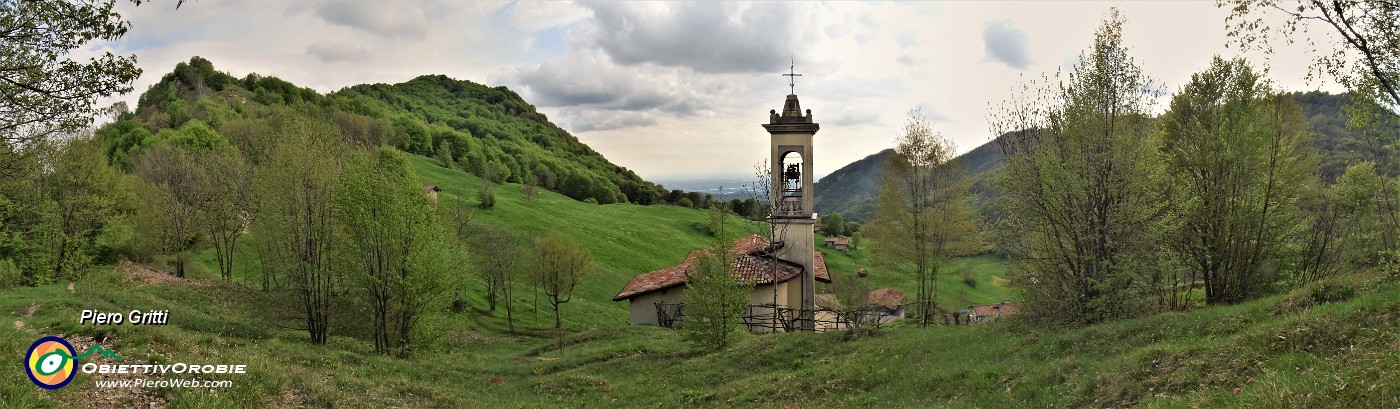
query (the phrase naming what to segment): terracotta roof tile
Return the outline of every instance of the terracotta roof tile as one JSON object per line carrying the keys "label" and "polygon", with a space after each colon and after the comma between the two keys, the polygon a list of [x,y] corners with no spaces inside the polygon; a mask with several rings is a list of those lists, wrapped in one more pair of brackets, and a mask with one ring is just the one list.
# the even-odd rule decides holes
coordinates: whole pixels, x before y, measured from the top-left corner
{"label": "terracotta roof tile", "polygon": [[[762,253],[762,250],[768,246],[768,239],[757,235],[752,235],[736,240],[732,248],[738,256],[734,258],[732,265],[732,274],[739,280],[754,281],[755,285],[765,285],[789,280],[801,275],[801,266],[781,260],[777,260]],[[686,272],[703,249],[690,252],[681,264],[635,276],[612,300],[619,301],[632,298],[649,293],[683,285],[686,280]],[[814,279],[827,283],[831,282],[821,252],[814,252]]]}
{"label": "terracotta roof tile", "polygon": [[820,252],[814,252],[813,268],[815,280],[826,283],[831,283],[832,281],[827,269],[823,254]]}
{"label": "terracotta roof tile", "polygon": [[902,292],[888,288],[874,290],[869,293],[867,297],[867,304],[890,308],[896,308],[900,306],[905,295]]}
{"label": "terracotta roof tile", "polygon": [[1005,302],[1000,304],[980,305],[974,305],[969,307],[972,313],[981,317],[987,317],[1011,315],[1016,313],[1016,309],[1015,305],[1008,302]]}

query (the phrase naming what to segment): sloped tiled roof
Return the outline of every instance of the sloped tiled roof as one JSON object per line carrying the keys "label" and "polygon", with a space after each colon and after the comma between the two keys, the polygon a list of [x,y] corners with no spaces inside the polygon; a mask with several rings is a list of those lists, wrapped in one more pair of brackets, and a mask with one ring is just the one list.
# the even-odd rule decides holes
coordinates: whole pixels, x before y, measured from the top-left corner
{"label": "sloped tiled roof", "polygon": [[902,292],[888,288],[874,290],[869,293],[867,297],[867,304],[889,308],[897,308],[902,305],[902,301],[905,295]]}
{"label": "sloped tiled roof", "polygon": [[[784,282],[800,276],[802,271],[801,266],[787,261],[775,259],[761,252],[769,245],[767,239],[756,234],[736,240],[732,248],[737,256],[732,263],[732,273],[737,279],[751,281],[758,285],[765,285]],[[687,271],[703,249],[690,252],[682,264],[635,276],[612,300],[617,301],[629,299],[652,292],[684,285]],[[814,252],[814,279],[827,283],[831,282],[821,252]]]}
{"label": "sloped tiled roof", "polygon": [[981,316],[985,317],[1011,315],[1016,313],[1016,309],[1015,305],[1008,302],[1004,302],[999,304],[981,305],[976,305],[970,306],[971,312],[977,316]]}

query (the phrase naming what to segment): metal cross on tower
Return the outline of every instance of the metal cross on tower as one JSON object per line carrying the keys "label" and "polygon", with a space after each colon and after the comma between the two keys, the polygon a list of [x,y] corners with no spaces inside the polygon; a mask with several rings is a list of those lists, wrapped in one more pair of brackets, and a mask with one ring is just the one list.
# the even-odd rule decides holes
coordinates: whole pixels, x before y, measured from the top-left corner
{"label": "metal cross on tower", "polygon": [[795,76],[802,76],[802,74],[795,74],[795,62],[789,61],[794,65],[790,65],[790,73],[782,74],[782,76],[786,76],[790,77],[790,94],[795,94]]}

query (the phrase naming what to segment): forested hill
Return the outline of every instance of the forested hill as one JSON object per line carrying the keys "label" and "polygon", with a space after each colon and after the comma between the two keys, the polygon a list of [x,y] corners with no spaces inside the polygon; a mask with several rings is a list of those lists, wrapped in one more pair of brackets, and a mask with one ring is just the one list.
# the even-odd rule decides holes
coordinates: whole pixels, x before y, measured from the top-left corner
{"label": "forested hill", "polygon": [[[816,211],[820,214],[841,213],[846,220],[863,222],[867,221],[873,216],[875,201],[880,185],[880,172],[884,164],[895,151],[887,149],[847,165],[824,177],[814,186]],[[967,176],[973,178],[973,190],[979,201],[984,201],[992,188],[991,183],[994,170],[1002,168],[1003,160],[998,151],[998,139],[988,142],[954,159],[955,166],[960,166]]]}
{"label": "forested hill", "polygon": [[[1347,164],[1362,160],[1374,159],[1368,152],[1374,152],[1363,135],[1346,127],[1347,118],[1343,107],[1350,101],[1347,95],[1313,91],[1288,93],[1297,103],[1313,134],[1313,146],[1319,158],[1322,179],[1330,183],[1343,173]],[[888,149],[847,165],[823,178],[815,187],[815,208],[820,214],[839,213],[847,220],[864,222],[873,216],[875,198],[880,186],[880,172],[883,165],[893,153],[893,149]],[[1003,161],[997,149],[997,141],[993,140],[974,149],[954,160],[973,180],[973,194],[984,204],[995,192],[991,183]],[[1400,174],[1400,162],[1382,156],[1379,166],[1392,166],[1392,174]],[[1397,137],[1393,132],[1376,137],[1383,144],[1396,143]],[[1383,120],[1397,123],[1397,117],[1391,115]]]}
{"label": "forested hill", "polygon": [[630,202],[649,205],[665,194],[661,186],[645,181],[633,172],[611,162],[567,132],[548,121],[547,117],[506,87],[492,87],[439,75],[425,75],[400,84],[372,84],[352,86],[324,95],[274,77],[249,74],[241,79],[216,70],[210,61],[195,56],[187,63],[180,63],[140,97],[136,111],[99,132],[109,144],[108,153],[114,162],[130,167],[132,159],[150,147],[170,139],[220,135],[242,150],[257,140],[257,120],[283,111],[333,124],[348,137],[370,145],[389,144],[408,152],[443,159],[450,156],[457,166],[496,182],[532,183],[579,200],[593,199],[600,203]]}
{"label": "forested hill", "polygon": [[[1381,134],[1369,139],[1361,133],[1347,128],[1347,117],[1343,107],[1351,100],[1346,94],[1332,94],[1319,91],[1304,92],[1288,93],[1298,104],[1313,133],[1313,145],[1320,155],[1321,175],[1325,181],[1334,182],[1344,171],[1347,164],[1361,160],[1376,160],[1369,152],[1375,152],[1369,141],[1375,141],[1384,144],[1396,143],[1395,126],[1380,126],[1379,129],[1390,129],[1389,135]],[[1388,154],[1380,158],[1378,166],[1390,165],[1392,175],[1400,174],[1400,164],[1390,159]],[[1396,125],[1398,119],[1394,114],[1380,120]]]}

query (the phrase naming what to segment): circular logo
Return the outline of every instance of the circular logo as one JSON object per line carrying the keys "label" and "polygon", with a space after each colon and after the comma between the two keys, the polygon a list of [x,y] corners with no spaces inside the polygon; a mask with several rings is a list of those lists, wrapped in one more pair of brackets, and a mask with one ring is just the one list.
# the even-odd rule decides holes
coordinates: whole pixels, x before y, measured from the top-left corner
{"label": "circular logo", "polygon": [[73,378],[75,374],[74,349],[66,340],[55,336],[47,336],[36,341],[30,348],[26,356],[26,368],[29,378],[37,385],[46,389],[58,389],[68,384]]}

